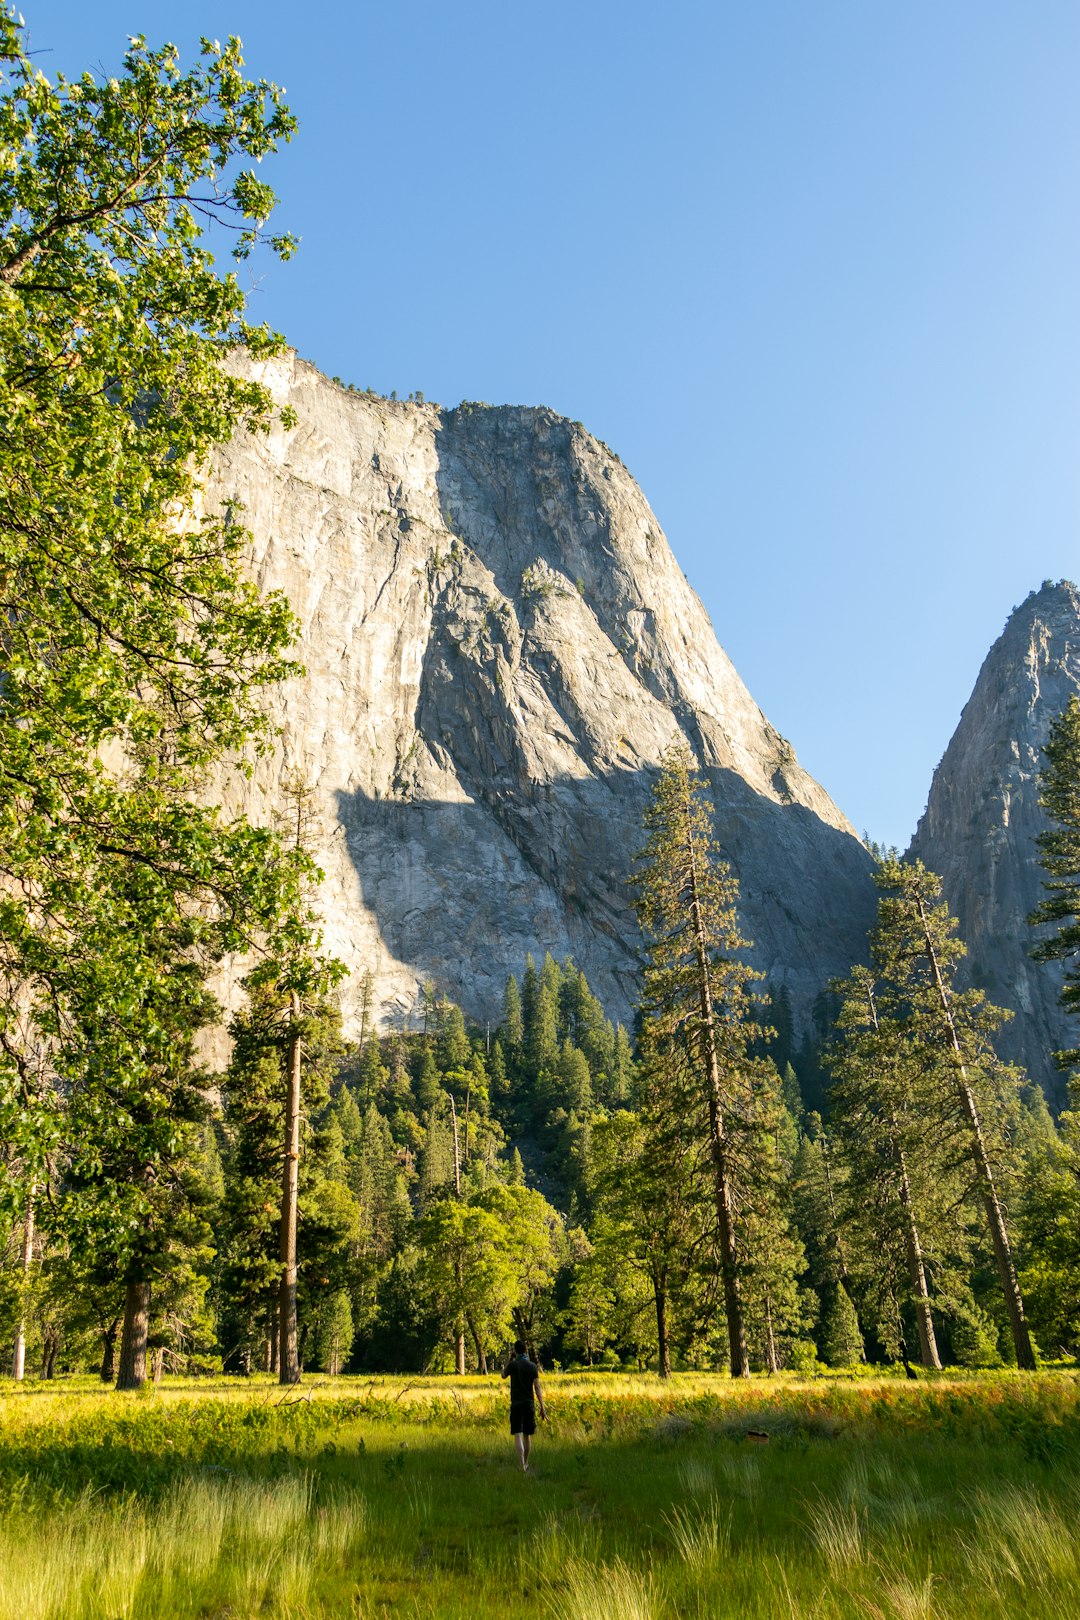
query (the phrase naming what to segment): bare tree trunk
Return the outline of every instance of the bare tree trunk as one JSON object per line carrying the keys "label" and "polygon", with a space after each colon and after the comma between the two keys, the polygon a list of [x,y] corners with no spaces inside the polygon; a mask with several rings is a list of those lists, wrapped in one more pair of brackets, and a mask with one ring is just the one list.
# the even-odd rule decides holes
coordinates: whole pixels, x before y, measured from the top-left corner
{"label": "bare tree trunk", "polygon": [[658,1342],[658,1373],[663,1380],[671,1377],[670,1343],[667,1316],[667,1273],[665,1268],[658,1273],[654,1273],[653,1283]]}
{"label": "bare tree trunk", "polygon": [[927,952],[938,997],[947,1026],[955,1062],[955,1076],[958,1093],[969,1130],[970,1147],[977,1174],[1010,1322],[1018,1368],[1034,1371],[1036,1363],[1003,1209],[999,1198],[975,1098],[970,1085],[952,1012],[949,995],[941,974],[922,897],[916,896]]}
{"label": "bare tree trunk", "polygon": [[116,1376],[116,1347],[121,1325],[121,1318],[116,1318],[102,1333],[102,1357],[99,1376],[102,1383],[111,1384]]}
{"label": "bare tree trunk", "polygon": [[163,1375],[164,1370],[165,1352],[163,1347],[159,1347],[153,1352],[152,1363],[152,1377],[154,1385],[160,1385]]}
{"label": "bare tree trunk", "polygon": [[454,1154],[454,1171],[455,1195],[459,1200],[461,1196],[460,1163],[458,1124],[455,1101],[452,1094],[448,1094],[450,1102],[452,1115]]}
{"label": "bare tree trunk", "polygon": [[33,1248],[35,1224],[35,1199],[36,1187],[31,1186],[26,1213],[20,1267],[20,1305],[12,1358],[12,1377],[19,1381],[23,1380],[25,1372],[26,1324],[26,1299]]}
{"label": "bare tree trunk", "polygon": [[142,1388],[146,1380],[146,1367],[148,1320],[151,1291],[149,1281],[129,1280],[126,1287],[125,1307],[119,1369],[116,1385],[117,1390],[136,1390]]}
{"label": "bare tree trunk", "polygon": [[268,1351],[268,1370],[272,1375],[277,1376],[279,1369],[279,1317],[278,1302],[275,1298],[271,1306],[270,1321],[270,1333]]}
{"label": "bare tree trunk", "polygon": [[699,975],[702,1027],[710,1128],[710,1146],[729,1343],[730,1369],[732,1377],[749,1377],[750,1370],[747,1350],[737,1263],[727,1141],[723,1111],[715,1017],[712,1000],[707,943],[698,889],[697,858],[691,830],[688,834],[691,887],[691,908]]}
{"label": "bare tree trunk", "polygon": [[55,1373],[55,1362],[59,1347],[60,1339],[60,1334],[58,1329],[51,1327],[46,1330],[43,1343],[43,1351],[41,1373],[41,1380],[53,1380]]}
{"label": "bare tree trunk", "polygon": [[300,1005],[298,993],[293,990],[290,997],[290,1007],[293,1029],[289,1052],[280,1228],[280,1251],[281,1269],[278,1336],[279,1344],[279,1382],[283,1385],[297,1384],[300,1378],[297,1342],[297,1215],[300,1124],[302,1043],[299,1027]]}
{"label": "bare tree trunk", "polygon": [[488,1373],[488,1366],[486,1354],[483,1344],[477,1332],[471,1313],[467,1313],[466,1318],[469,1330],[473,1340],[477,1358],[478,1371],[485,1377]]}
{"label": "bare tree trunk", "polygon": [[768,1372],[773,1375],[779,1372],[779,1362],[775,1339],[771,1305],[771,1297],[766,1289],[765,1298],[766,1322],[766,1352]]}
{"label": "bare tree trunk", "polygon": [[925,1367],[941,1371],[941,1366],[928,1291],[921,1243],[915,1217],[905,1157],[897,1136],[899,1158],[901,1173],[901,1200],[905,1217],[905,1245],[914,1300],[920,1345],[920,1359]]}

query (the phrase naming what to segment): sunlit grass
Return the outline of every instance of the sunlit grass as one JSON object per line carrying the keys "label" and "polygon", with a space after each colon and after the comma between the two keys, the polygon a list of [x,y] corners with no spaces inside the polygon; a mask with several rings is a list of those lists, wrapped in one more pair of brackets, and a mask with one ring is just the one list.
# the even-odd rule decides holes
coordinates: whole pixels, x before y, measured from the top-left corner
{"label": "sunlit grass", "polygon": [[1009,1374],[903,1383],[888,1379],[756,1380],[547,1375],[550,1423],[540,1428],[531,1475],[520,1475],[505,1427],[505,1389],[497,1379],[339,1380],[283,1394],[274,1384],[169,1385],[137,1397],[117,1397],[82,1381],[52,1388],[0,1386],[0,1620],[390,1620],[491,1620],[509,1613],[553,1620],[849,1620],[1015,1620],[1067,1620],[1080,1612],[1080,1410],[1076,1378],[1065,1373],[1025,1378]]}

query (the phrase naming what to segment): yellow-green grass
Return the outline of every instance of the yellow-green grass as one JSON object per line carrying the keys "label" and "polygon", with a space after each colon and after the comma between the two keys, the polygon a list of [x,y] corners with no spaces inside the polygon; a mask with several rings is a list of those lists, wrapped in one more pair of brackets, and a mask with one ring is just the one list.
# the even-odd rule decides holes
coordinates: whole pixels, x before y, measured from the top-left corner
{"label": "yellow-green grass", "polygon": [[718,1376],[678,1375],[667,1386],[650,1376],[547,1375],[550,1422],[538,1435],[533,1473],[520,1476],[507,1432],[505,1390],[498,1379],[311,1380],[285,1395],[268,1381],[166,1384],[125,1398],[78,1379],[50,1387],[0,1385],[0,1620],[137,1620],[434,1616],[441,1620],[517,1615],[563,1620],[682,1620],[686,1617],[968,1617],[1070,1620],[1080,1612],[1080,1385],[1070,1372],[903,1381],[873,1378],[734,1382]]}

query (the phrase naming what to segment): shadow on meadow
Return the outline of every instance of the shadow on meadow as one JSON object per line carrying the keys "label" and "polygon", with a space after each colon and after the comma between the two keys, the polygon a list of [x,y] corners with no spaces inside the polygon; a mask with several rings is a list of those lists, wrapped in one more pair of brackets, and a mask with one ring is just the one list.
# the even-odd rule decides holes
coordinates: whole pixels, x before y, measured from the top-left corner
{"label": "shadow on meadow", "polygon": [[55,1422],[41,1421],[42,1401],[0,1402],[0,1613],[40,1620],[140,1620],[162,1617],[421,1615],[487,1617],[507,1611],[575,1620],[704,1615],[1061,1616],[1080,1611],[1080,1427],[1075,1380],[1058,1376],[906,1384],[766,1384],[613,1394],[548,1382],[553,1421],[538,1436],[534,1474],[522,1478],[514,1461],[501,1393],[493,1387],[412,1390],[409,1399],[373,1390],[283,1398],[270,1388],[243,1396],[173,1394],[122,1400],[57,1396]]}

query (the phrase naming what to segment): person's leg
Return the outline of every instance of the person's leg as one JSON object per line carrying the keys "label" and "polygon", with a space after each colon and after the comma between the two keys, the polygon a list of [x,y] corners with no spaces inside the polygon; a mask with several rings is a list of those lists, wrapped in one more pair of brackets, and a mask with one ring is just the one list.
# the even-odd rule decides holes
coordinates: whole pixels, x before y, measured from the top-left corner
{"label": "person's leg", "polygon": [[524,1472],[527,1467],[529,1441],[527,1436],[520,1432],[514,1436],[519,1462]]}
{"label": "person's leg", "polygon": [[523,1471],[527,1471],[529,1466],[529,1461],[531,1453],[531,1435],[525,1433],[520,1437],[523,1441],[522,1454],[522,1461]]}

